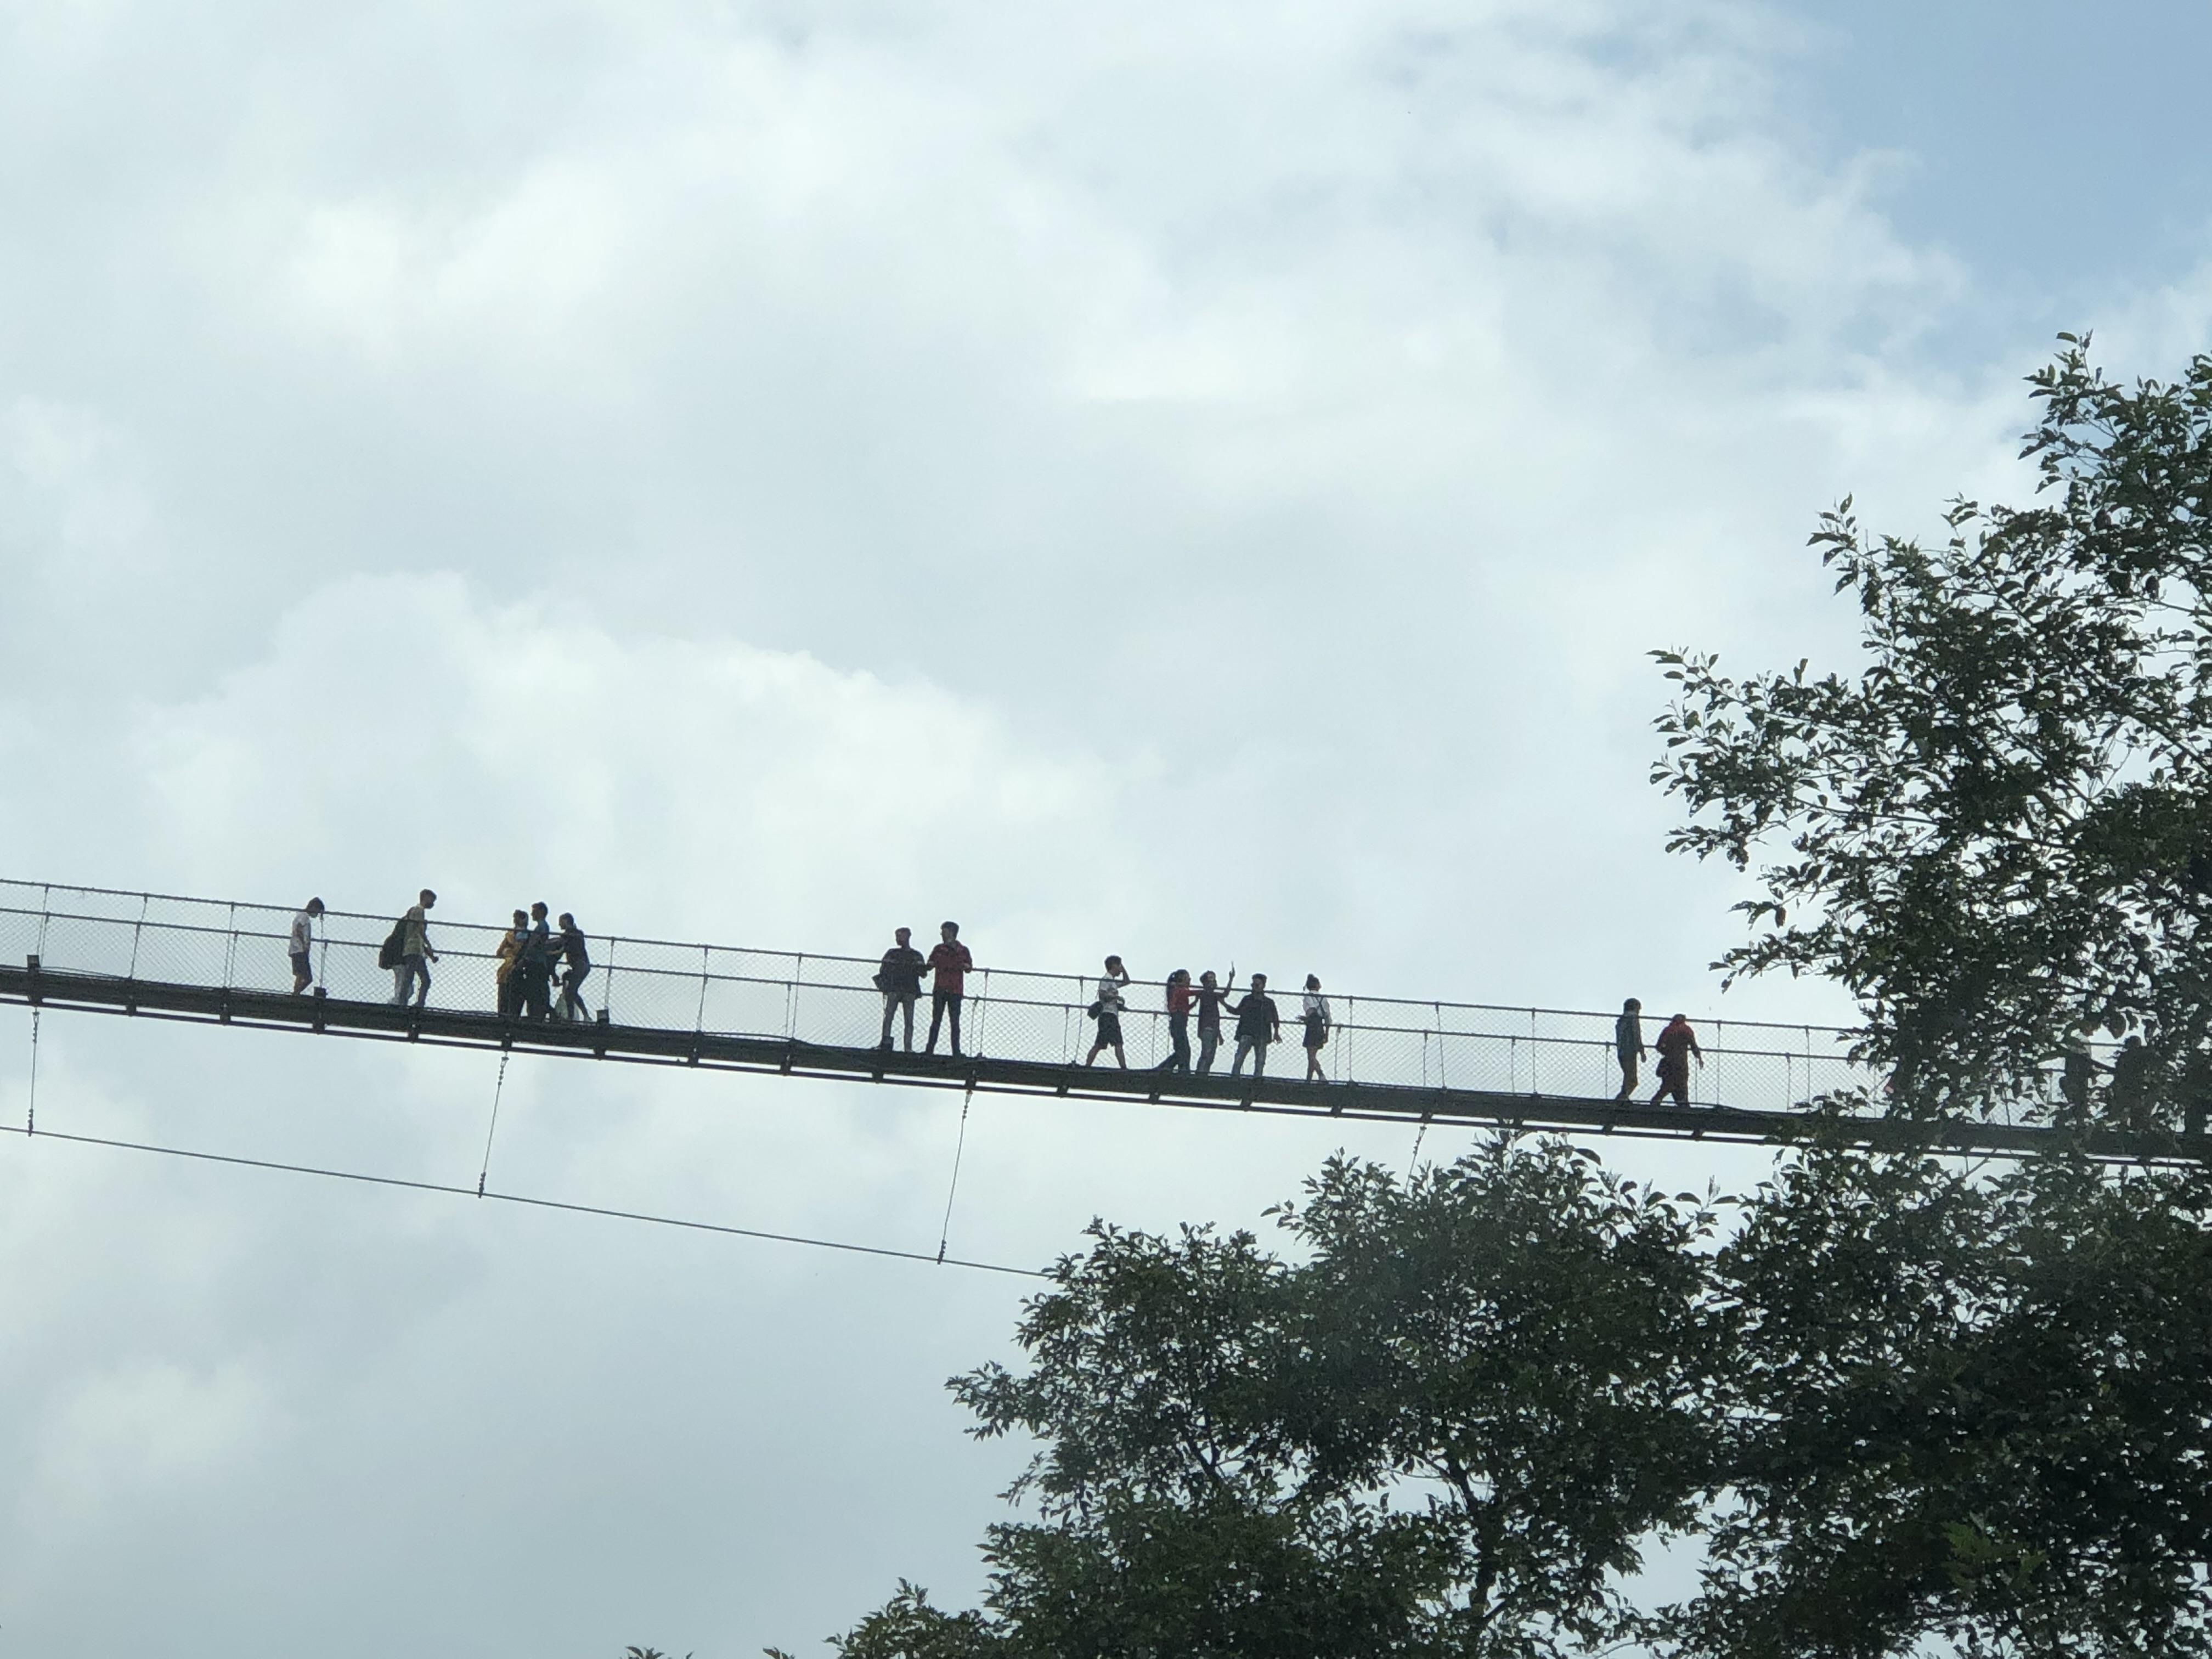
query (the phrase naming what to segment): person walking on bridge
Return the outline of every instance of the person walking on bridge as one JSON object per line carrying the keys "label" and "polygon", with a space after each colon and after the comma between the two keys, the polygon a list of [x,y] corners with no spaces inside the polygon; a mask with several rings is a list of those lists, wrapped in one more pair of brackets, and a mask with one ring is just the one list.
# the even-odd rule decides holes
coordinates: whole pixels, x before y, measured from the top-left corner
{"label": "person walking on bridge", "polygon": [[1622,1012],[1615,1023],[1614,1046],[1622,1080],[1615,1101],[1629,1101],[1638,1085],[1639,1065],[1647,1054],[1640,1022],[1641,1001],[1632,996],[1625,1001]]}
{"label": "person walking on bridge", "polygon": [[1209,1075],[1222,1039],[1222,1016],[1226,1000],[1233,989],[1235,974],[1232,963],[1226,985],[1218,985],[1212,970],[1203,970],[1199,986],[1192,994],[1196,1007],[1199,1054],[1195,1071],[1200,1075]]}
{"label": "person walking on bridge", "polygon": [[1302,1002],[1303,1044],[1306,1059],[1306,1080],[1329,1081],[1320,1062],[1320,1054],[1328,1041],[1332,1024],[1332,1013],[1317,975],[1308,975]]}
{"label": "person walking on bridge", "polygon": [[1239,1076],[1248,1054],[1253,1059],[1255,1081],[1263,1077],[1267,1046],[1281,1036],[1279,1016],[1276,1003],[1266,994],[1267,977],[1262,973],[1252,975],[1250,993],[1237,1005],[1237,1041],[1231,1077]]}
{"label": "person walking on bridge", "polygon": [[959,941],[957,924],[948,921],[941,925],[941,942],[931,951],[926,969],[933,975],[933,1009],[930,1029],[925,1053],[935,1053],[940,1025],[949,1014],[951,1056],[961,1058],[961,1012],[963,998],[965,973],[973,970],[973,958],[967,946]]}
{"label": "person walking on bridge", "polygon": [[1091,1066],[1107,1048],[1111,1047],[1121,1068],[1127,1069],[1121,1018],[1125,1007],[1122,992],[1130,977],[1118,955],[1109,955],[1104,960],[1104,974],[1098,981],[1097,998],[1089,1011],[1097,1020],[1097,1034],[1085,1065]]}
{"label": "person walking on bridge", "polygon": [[1686,1109],[1691,1105],[1688,1092],[1691,1059],[1693,1055],[1701,1069],[1705,1058],[1692,1028],[1683,1013],[1674,1014],[1653,1044],[1657,1052],[1659,1087],[1650,1103],[1655,1106],[1671,1093],[1677,1105]]}
{"label": "person walking on bridge", "polygon": [[322,900],[318,896],[311,898],[292,920],[289,934],[288,951],[294,976],[292,994],[303,994],[313,981],[312,951],[314,938],[314,921],[324,914],[325,907]]}
{"label": "person walking on bridge", "polygon": [[399,959],[394,968],[395,990],[392,1006],[407,1006],[411,991],[415,1007],[425,1006],[431,980],[427,963],[439,960],[427,933],[427,913],[437,901],[433,890],[421,890],[417,903],[405,912],[397,930],[399,939]]}
{"label": "person walking on bridge", "polygon": [[561,980],[560,1012],[566,1020],[590,1019],[591,1012],[580,995],[580,988],[592,969],[586,939],[570,913],[562,913],[558,919],[560,931],[554,941],[556,951],[565,969]]}
{"label": "person walking on bridge", "polygon": [[911,930],[902,926],[895,930],[895,945],[883,955],[874,981],[884,999],[882,1032],[879,1048],[885,1052],[892,1048],[892,1028],[895,1012],[903,1014],[903,1051],[913,1052],[914,1016],[925,965],[924,957],[910,945]]}
{"label": "person walking on bridge", "polygon": [[[1156,1069],[1164,1072],[1188,1074],[1191,1068],[1191,1052],[1189,1038],[1189,1017],[1194,996],[1188,970],[1178,968],[1169,975],[1164,987],[1171,1053]],[[1214,1033],[1218,1041],[1218,1013]]]}

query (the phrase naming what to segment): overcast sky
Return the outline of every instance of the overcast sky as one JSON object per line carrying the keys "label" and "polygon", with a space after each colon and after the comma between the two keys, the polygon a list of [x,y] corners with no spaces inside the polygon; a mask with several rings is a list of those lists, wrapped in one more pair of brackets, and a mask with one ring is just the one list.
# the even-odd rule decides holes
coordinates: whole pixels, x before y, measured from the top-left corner
{"label": "overcast sky", "polygon": [[[2030,4],[1618,4],[1022,7],[682,3],[331,6],[0,1],[0,874],[391,912],[426,881],[470,920],[542,896],[593,928],[863,954],[953,915],[982,962],[1078,969],[1115,949],[1140,977],[1226,961],[1376,993],[1601,1008],[1620,999],[1816,1019],[1849,1012],[1820,987],[1717,988],[1738,885],[1662,854],[1670,810],[1648,787],[1657,646],[1716,647],[1738,664],[1848,660],[1851,622],[1801,545],[1816,513],[1850,491],[1880,526],[1922,532],[1948,495],[2016,491],[2025,374],[2061,329],[2092,328],[2115,368],[2170,373],[2212,330],[2205,13]],[[942,1379],[1004,1352],[1020,1281],[8,1138],[0,1164],[0,1654],[612,1656],[630,1641],[714,1657],[812,1645],[912,1577],[963,1603],[1016,1451],[969,1443]],[[937,1096],[521,1060],[509,1075],[495,1170],[510,1189],[911,1249],[935,1248],[958,1114]],[[477,1172],[493,1059],[57,1015],[40,1048],[42,1125],[465,1183]],[[1035,1264],[1075,1246],[1088,1219],[1251,1224],[1337,1146],[1404,1164],[1410,1132],[979,1098],[950,1235],[956,1254]],[[1623,1165],[1666,1181],[1756,1178],[1748,1154],[1612,1146]],[[22,1116],[29,1024],[2,1013],[0,1118]]]}

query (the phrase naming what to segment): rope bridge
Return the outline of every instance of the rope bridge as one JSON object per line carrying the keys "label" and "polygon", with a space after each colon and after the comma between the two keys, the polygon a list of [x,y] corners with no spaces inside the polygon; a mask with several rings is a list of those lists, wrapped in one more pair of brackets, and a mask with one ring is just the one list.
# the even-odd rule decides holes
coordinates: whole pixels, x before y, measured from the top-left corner
{"label": "rope bridge", "polygon": [[[427,1007],[392,1004],[392,975],[377,965],[391,917],[327,910],[319,920],[312,994],[292,994],[289,907],[0,878],[0,1000],[53,1007],[510,1051],[957,1089],[1256,1111],[1751,1141],[1787,1138],[1814,1098],[1858,1087],[1879,1092],[1880,1077],[1850,1058],[1851,1034],[1832,1028],[1711,1018],[1697,1025],[1707,1063],[1692,1073],[1692,1109],[1614,1101],[1613,1014],[1328,994],[1334,1018],[1321,1056],[1328,1082],[1304,1079],[1296,991],[1277,992],[1286,1036],[1268,1056],[1283,1076],[1193,1075],[1156,1069],[1171,1051],[1158,988],[1130,987],[1121,1023],[1131,1069],[1080,1064],[1093,1039],[1091,976],[987,968],[969,974],[961,1057],[878,1048],[884,1001],[872,982],[878,959],[604,935],[593,937],[588,1019],[517,1020],[499,1012],[495,951],[504,928],[431,920],[434,981]],[[2023,1153],[2048,1137],[2049,1093],[1985,1121],[1944,1125],[1935,1143],[1962,1152]],[[2105,1158],[2163,1158],[2202,1149],[2113,1129],[2092,1133],[2091,1149]],[[1917,1144],[1931,1132],[1869,1113],[1845,1127],[1863,1145]]]}

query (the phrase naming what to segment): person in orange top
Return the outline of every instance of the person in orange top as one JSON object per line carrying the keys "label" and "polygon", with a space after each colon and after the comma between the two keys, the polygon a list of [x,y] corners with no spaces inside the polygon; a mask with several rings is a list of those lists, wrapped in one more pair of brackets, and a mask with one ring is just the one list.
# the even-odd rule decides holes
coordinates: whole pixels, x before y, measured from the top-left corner
{"label": "person in orange top", "polygon": [[1705,1061],[1695,1034],[1686,1016],[1679,1012],[1673,1016],[1653,1045],[1657,1053],[1659,1087],[1650,1103],[1655,1106],[1671,1093],[1679,1107],[1687,1108],[1690,1104],[1688,1091],[1691,1058],[1694,1055],[1700,1068]]}

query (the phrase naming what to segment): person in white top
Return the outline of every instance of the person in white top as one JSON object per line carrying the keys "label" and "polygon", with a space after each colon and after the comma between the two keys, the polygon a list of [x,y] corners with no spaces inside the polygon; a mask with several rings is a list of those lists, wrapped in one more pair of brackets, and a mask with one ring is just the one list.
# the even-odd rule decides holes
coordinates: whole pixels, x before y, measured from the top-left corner
{"label": "person in white top", "polygon": [[304,908],[294,915],[289,931],[288,949],[294,975],[292,994],[303,994],[313,981],[312,951],[314,940],[314,921],[324,914],[325,905],[319,896],[311,898]]}
{"label": "person in white top", "polygon": [[1119,956],[1109,955],[1104,960],[1105,973],[1099,981],[1097,996],[1090,1012],[1095,1016],[1097,1024],[1097,1037],[1084,1065],[1091,1066],[1110,1046],[1121,1069],[1127,1069],[1120,1018],[1124,1010],[1122,990],[1131,978]]}
{"label": "person in white top", "polygon": [[1303,1041],[1307,1063],[1306,1078],[1310,1080],[1328,1081],[1320,1062],[1320,1051],[1328,1041],[1331,1023],[1331,1012],[1317,976],[1310,974],[1306,981],[1302,1005]]}

